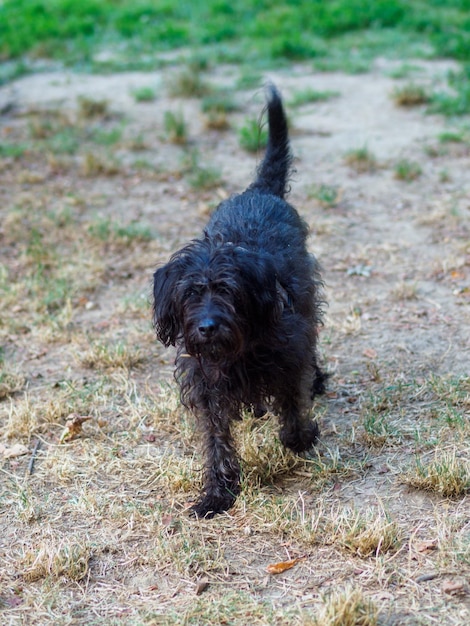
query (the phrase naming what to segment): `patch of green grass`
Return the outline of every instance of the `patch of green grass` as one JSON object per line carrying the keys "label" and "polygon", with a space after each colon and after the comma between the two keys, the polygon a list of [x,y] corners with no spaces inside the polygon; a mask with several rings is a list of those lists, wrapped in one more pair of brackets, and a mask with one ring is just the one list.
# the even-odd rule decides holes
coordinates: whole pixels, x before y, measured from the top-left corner
{"label": "patch of green grass", "polygon": [[72,154],[76,152],[80,145],[80,134],[78,130],[71,126],[66,126],[54,133],[46,142],[46,146],[53,154]]}
{"label": "patch of green grass", "polygon": [[422,170],[419,164],[415,162],[411,161],[407,159],[402,159],[398,162],[397,162],[394,168],[394,175],[396,179],[408,182],[415,180],[421,176]]}
{"label": "patch of green grass", "polygon": [[439,134],[438,139],[440,143],[463,143],[465,140],[465,134],[463,130],[457,131],[445,131]]}
{"label": "patch of green grass", "polygon": [[396,429],[391,423],[391,415],[387,413],[379,413],[372,411],[365,411],[362,416],[362,421],[364,430],[363,434],[363,438],[367,445],[375,447],[381,447],[385,445],[396,444],[398,440],[398,433]]}
{"label": "patch of green grass", "polygon": [[90,137],[91,141],[97,144],[105,146],[110,146],[114,145],[120,141],[122,137],[122,127],[115,127],[108,130],[108,129],[97,128],[92,131]]}
{"label": "patch of green grass", "polygon": [[403,79],[408,78],[413,75],[422,71],[420,67],[416,65],[411,63],[405,62],[400,65],[394,69],[388,72],[388,74],[391,78],[398,79]]}
{"label": "patch of green grass", "polygon": [[12,144],[0,142],[0,157],[19,159],[27,150],[27,146],[22,144]]}
{"label": "patch of green grass", "polygon": [[102,241],[118,240],[129,241],[136,241],[143,242],[153,240],[154,234],[149,226],[138,222],[134,222],[124,225],[109,218],[98,218],[88,226],[88,231],[90,235]]}
{"label": "patch of green grass", "polygon": [[[284,60],[324,59],[329,66],[357,71],[366,68],[368,60],[383,54],[395,55],[399,52],[412,58],[434,55],[470,61],[470,28],[465,3],[452,0],[428,3],[412,0],[406,4],[399,0],[361,0],[322,2],[298,0],[294,3],[263,3],[256,5],[250,0],[230,4],[222,0],[186,3],[151,2],[124,0],[117,3],[86,0],[78,4],[65,0],[5,0],[0,6],[0,57],[6,60],[17,59],[26,54],[30,57],[55,59],[86,68],[131,69],[145,65],[141,59],[148,55],[147,68],[155,67],[159,52],[188,46],[194,51],[210,45],[214,56],[268,63],[275,60],[277,66]],[[98,54],[103,50],[114,52],[108,61],[100,61]]]}
{"label": "patch of green grass", "polygon": [[461,71],[451,71],[448,76],[448,80],[450,91],[446,91],[434,92],[430,97],[428,109],[430,113],[438,113],[449,117],[456,116],[466,115],[470,113],[470,64],[466,64]]}
{"label": "patch of green grass", "polygon": [[238,134],[240,147],[249,152],[255,152],[266,147],[268,139],[268,129],[260,126],[260,122],[258,118],[247,118],[244,124],[240,129]]}
{"label": "patch of green grass", "polygon": [[239,110],[239,106],[231,94],[224,92],[215,92],[205,97],[204,97],[201,103],[201,110],[205,113],[213,112],[224,113],[231,113]]}
{"label": "patch of green grass", "polygon": [[235,88],[238,90],[249,90],[258,88],[261,86],[263,78],[261,73],[255,69],[251,67],[243,67],[237,80],[236,79]]}
{"label": "patch of green grass", "polygon": [[4,84],[17,79],[30,73],[31,71],[27,64],[22,61],[12,61],[8,62],[4,62],[0,63],[0,86]]}
{"label": "patch of green grass", "polygon": [[136,102],[153,102],[156,98],[156,91],[154,88],[147,86],[143,86],[132,90],[132,94]]}
{"label": "patch of green grass", "polygon": [[221,184],[221,173],[219,169],[208,166],[202,166],[199,162],[199,153],[195,150],[194,150],[187,153],[184,158],[183,168],[187,171],[188,182],[193,189],[200,190],[211,189]]}

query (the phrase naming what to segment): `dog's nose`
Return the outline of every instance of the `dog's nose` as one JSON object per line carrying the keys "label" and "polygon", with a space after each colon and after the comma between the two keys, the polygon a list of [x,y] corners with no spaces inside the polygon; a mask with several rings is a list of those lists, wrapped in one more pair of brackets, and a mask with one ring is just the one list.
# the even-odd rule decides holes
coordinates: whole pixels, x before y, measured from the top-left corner
{"label": "dog's nose", "polygon": [[211,318],[206,318],[201,321],[199,325],[198,329],[201,335],[207,338],[211,336],[215,331],[217,327],[215,320]]}

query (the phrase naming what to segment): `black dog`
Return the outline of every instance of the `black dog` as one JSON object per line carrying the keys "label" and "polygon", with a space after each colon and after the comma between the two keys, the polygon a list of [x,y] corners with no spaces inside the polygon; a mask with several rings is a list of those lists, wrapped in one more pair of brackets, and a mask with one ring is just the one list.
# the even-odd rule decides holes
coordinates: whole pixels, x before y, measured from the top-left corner
{"label": "black dog", "polygon": [[175,376],[180,385],[182,403],[196,414],[205,437],[206,463],[202,498],[192,509],[197,516],[209,518],[230,508],[239,492],[240,470],[230,430],[230,421],[240,418],[243,407],[250,407],[260,414],[267,403],[280,418],[280,439],[285,446],[298,453],[310,449],[316,442],[319,432],[317,424],[309,419],[308,413],[315,395],[323,391],[326,377],[317,364],[317,333],[320,320],[320,281],[317,264],[306,248],[308,228],[295,209],[284,200],[292,159],[290,151],[286,118],[279,93],[271,85],[268,96],[269,139],[265,157],[258,170],[255,182],[244,192],[221,203],[212,216],[201,238],[193,241],[172,256],[168,264],[154,273],[154,323],[159,340],[165,345],[177,345]]}

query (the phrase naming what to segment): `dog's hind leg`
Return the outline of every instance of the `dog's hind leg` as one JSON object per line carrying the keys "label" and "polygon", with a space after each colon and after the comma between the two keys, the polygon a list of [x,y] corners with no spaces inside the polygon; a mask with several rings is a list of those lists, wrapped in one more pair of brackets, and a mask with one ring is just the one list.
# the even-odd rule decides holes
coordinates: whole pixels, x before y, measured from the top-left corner
{"label": "dog's hind leg", "polygon": [[229,509],[233,504],[240,490],[240,468],[229,427],[229,419],[217,416],[212,413],[206,413],[200,417],[200,423],[202,427],[205,440],[205,448],[206,464],[204,472],[204,479],[203,494],[201,498],[191,509],[193,513],[202,518],[210,518]]}
{"label": "dog's hind leg", "polygon": [[318,439],[320,431],[317,423],[308,416],[308,411],[303,408],[304,404],[300,399],[301,394],[290,393],[289,395],[277,399],[275,405],[275,411],[279,416],[280,426],[280,430],[279,434],[282,444],[286,447],[297,453],[307,451],[315,445]]}

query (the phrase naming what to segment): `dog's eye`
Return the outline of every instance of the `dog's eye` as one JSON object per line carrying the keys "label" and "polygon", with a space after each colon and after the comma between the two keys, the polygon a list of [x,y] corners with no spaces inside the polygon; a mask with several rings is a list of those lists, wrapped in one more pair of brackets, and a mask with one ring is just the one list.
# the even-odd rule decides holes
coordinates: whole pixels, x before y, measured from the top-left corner
{"label": "dog's eye", "polygon": [[187,296],[190,297],[197,297],[202,295],[204,291],[204,285],[194,284],[192,285],[191,285],[187,292]]}
{"label": "dog's eye", "polygon": [[219,283],[214,283],[212,286],[212,291],[217,294],[220,295],[225,295],[230,294],[230,289],[228,285],[226,283],[222,282],[217,282]]}

